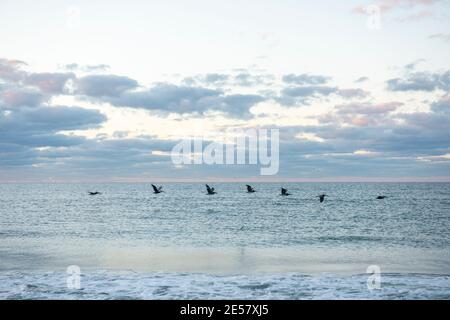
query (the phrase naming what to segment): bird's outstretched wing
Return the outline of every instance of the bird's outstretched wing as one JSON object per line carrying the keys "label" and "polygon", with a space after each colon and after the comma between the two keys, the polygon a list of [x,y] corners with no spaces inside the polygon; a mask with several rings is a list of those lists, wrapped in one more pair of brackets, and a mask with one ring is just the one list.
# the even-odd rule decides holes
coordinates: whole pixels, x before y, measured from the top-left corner
{"label": "bird's outstretched wing", "polygon": [[248,193],[249,192],[253,192],[254,191],[252,187],[250,185],[246,185]]}
{"label": "bird's outstretched wing", "polygon": [[159,186],[158,191],[161,192],[162,192],[162,190],[163,186]]}
{"label": "bird's outstretched wing", "polygon": [[217,192],[213,191],[216,189],[210,187],[210,186],[206,184],[206,186],[208,194],[214,194]]}
{"label": "bird's outstretched wing", "polygon": [[155,185],[151,184],[154,191],[156,193],[160,192],[160,190],[158,190],[158,189]]}

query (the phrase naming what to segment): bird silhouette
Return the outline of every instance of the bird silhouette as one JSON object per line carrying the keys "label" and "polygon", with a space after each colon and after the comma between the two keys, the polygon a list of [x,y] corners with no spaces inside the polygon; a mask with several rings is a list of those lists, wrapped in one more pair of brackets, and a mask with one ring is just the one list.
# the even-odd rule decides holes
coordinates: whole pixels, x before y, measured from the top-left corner
{"label": "bird silhouette", "polygon": [[210,187],[210,186],[206,184],[207,194],[210,195],[216,194],[218,192],[215,192],[215,189]]}
{"label": "bird silhouette", "polygon": [[320,201],[320,203],[322,203],[327,195],[326,194],[322,194],[318,196]]}
{"label": "bird silhouette", "polygon": [[152,188],[153,188],[155,194],[158,194],[164,191],[162,191],[162,186],[156,187],[156,186],[152,184]]}

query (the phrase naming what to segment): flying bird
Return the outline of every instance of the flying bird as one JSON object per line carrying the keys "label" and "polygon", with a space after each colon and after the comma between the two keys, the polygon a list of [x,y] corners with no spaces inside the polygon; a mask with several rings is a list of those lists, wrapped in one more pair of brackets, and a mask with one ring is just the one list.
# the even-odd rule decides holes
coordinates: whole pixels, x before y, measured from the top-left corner
{"label": "flying bird", "polygon": [[155,194],[157,194],[163,192],[162,190],[162,186],[156,187],[156,186],[152,184],[152,188],[153,188]]}
{"label": "flying bird", "polygon": [[207,194],[210,195],[211,195],[218,193],[214,191],[214,188],[212,188],[208,185],[206,183]]}
{"label": "flying bird", "polygon": [[318,196],[320,201],[320,203],[322,203],[327,195],[326,194],[322,194]]}
{"label": "flying bird", "polygon": [[288,190],[284,188],[281,188],[281,195],[283,196],[287,196],[291,194],[287,192],[289,191]]}
{"label": "flying bird", "polygon": [[94,192],[89,192],[89,195],[93,196],[96,195],[100,195],[101,193],[96,191]]}
{"label": "flying bird", "polygon": [[378,200],[383,199],[384,199],[388,196],[379,196],[375,199],[380,199]]}
{"label": "flying bird", "polygon": [[254,193],[255,191],[255,189],[251,186],[250,185],[246,185],[247,189],[247,192],[250,193]]}

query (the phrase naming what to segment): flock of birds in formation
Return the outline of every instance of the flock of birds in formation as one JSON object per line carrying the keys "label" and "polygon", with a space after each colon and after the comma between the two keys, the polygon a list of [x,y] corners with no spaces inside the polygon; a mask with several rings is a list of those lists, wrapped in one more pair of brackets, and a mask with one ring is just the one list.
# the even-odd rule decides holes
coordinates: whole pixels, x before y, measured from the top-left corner
{"label": "flock of birds in formation", "polygon": [[[206,184],[207,195],[213,195],[217,193],[214,188]],[[153,187],[154,194],[158,194],[164,192],[162,189],[164,187],[160,186],[158,187],[152,184],[152,189]],[[281,196],[287,196],[291,195],[288,191],[287,189],[282,187],[281,190]],[[248,194],[249,193],[253,193],[257,191],[252,187],[253,186],[248,185],[246,185]],[[326,194],[322,194],[318,195],[320,203],[321,203],[325,200]],[[102,193],[95,191],[97,192],[89,192],[89,195],[99,195]],[[386,196],[378,196],[375,198],[379,200],[387,198],[386,197]]]}

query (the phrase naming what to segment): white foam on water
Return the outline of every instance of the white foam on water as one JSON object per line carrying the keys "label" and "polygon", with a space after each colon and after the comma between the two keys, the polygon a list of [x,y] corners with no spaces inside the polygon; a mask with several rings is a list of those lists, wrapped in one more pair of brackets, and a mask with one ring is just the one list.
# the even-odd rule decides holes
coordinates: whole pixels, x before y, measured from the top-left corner
{"label": "white foam on water", "polygon": [[0,275],[0,299],[450,299],[450,277],[443,275],[403,274],[382,274],[380,290],[369,290],[367,286],[368,274],[363,274],[350,276],[327,274],[306,275],[295,273],[284,274],[236,275],[215,275],[203,273],[138,273],[130,271],[124,272],[96,271],[81,275],[81,289],[68,289],[66,285],[67,273],[57,272],[38,274],[29,274],[17,272]]}

